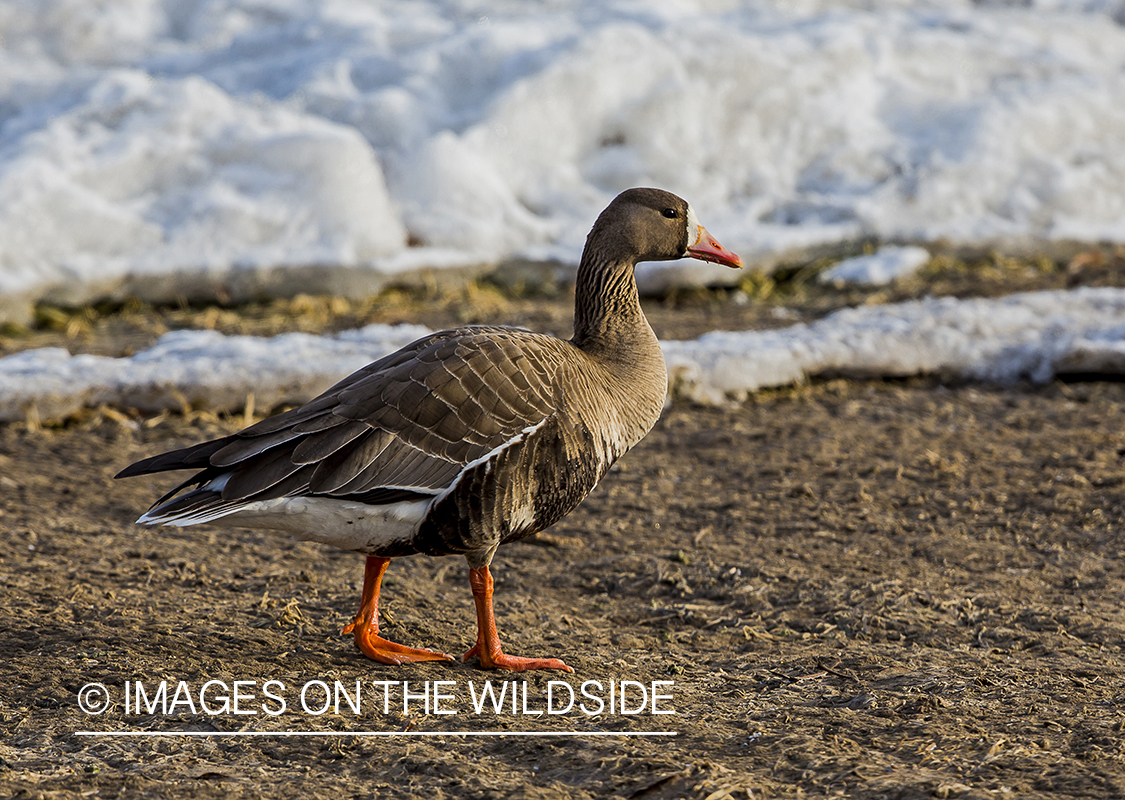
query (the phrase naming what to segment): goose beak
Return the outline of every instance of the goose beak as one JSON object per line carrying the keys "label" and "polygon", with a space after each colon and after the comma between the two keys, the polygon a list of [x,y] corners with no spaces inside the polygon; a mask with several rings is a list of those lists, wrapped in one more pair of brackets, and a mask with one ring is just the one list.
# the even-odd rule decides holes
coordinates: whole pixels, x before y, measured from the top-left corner
{"label": "goose beak", "polygon": [[741,269],[743,265],[742,259],[736,254],[722,246],[701,224],[698,226],[699,236],[695,244],[687,248],[685,255],[692,258],[724,265],[733,268]]}

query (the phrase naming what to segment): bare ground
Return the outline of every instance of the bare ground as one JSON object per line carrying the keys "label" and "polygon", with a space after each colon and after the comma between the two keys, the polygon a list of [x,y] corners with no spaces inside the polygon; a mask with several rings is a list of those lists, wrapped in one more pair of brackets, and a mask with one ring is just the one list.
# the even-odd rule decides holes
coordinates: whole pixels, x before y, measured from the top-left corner
{"label": "bare ground", "polygon": [[[679,797],[1125,797],[1125,622],[1123,382],[1059,383],[1044,387],[945,386],[918,378],[901,382],[833,381],[760,394],[738,408],[675,407],[575,513],[543,535],[500,551],[495,566],[498,621],[511,653],[563,657],[577,672],[497,675],[463,663],[386,667],[365,660],[339,631],[359,603],[361,558],[259,532],[213,528],[143,530],[132,520],[170,485],[166,477],[114,482],[111,474],[137,457],[232,430],[241,420],[198,415],[133,420],[122,414],[82,416],[57,426],[0,426],[0,795],[27,798],[144,797]],[[384,633],[401,642],[461,653],[475,631],[465,563],[456,558],[396,560],[384,585]],[[549,681],[571,684],[629,680],[672,696],[641,713],[541,714]],[[254,681],[245,713],[123,708],[125,682],[199,691],[207,681]],[[90,730],[249,732],[436,731],[440,736],[119,738],[77,735]],[[313,714],[299,708],[298,690],[312,680],[364,689],[360,712]],[[527,689],[527,706],[475,713],[469,696],[487,680]],[[413,692],[441,680],[454,714],[427,713],[421,700],[403,710],[401,681]],[[702,304],[679,311],[688,321],[678,330],[669,310],[662,335],[690,335],[702,314],[778,316]],[[115,704],[100,716],[82,713],[78,692],[94,681],[107,687]],[[480,737],[463,733],[520,731],[593,734],[675,732],[675,736]],[[90,349],[120,350],[121,328],[103,320],[93,327]],[[277,716],[264,712],[262,685],[270,679],[284,683],[288,709]],[[533,304],[543,319],[566,319],[558,304]],[[392,681],[389,710],[371,681]]]}

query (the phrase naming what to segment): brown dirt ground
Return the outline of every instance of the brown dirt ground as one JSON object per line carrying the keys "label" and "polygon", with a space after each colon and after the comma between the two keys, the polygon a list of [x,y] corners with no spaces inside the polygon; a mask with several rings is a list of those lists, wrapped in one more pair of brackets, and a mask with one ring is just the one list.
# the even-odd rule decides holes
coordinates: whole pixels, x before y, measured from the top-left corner
{"label": "brown dirt ground", "polygon": [[[595,797],[654,798],[869,797],[1125,797],[1125,597],[1125,439],[1120,424],[1125,382],[1055,383],[1045,387],[944,386],[925,378],[895,382],[832,381],[758,394],[738,408],[674,407],[576,512],[544,534],[501,550],[494,565],[498,618],[508,651],[565,658],[577,674],[495,675],[461,663],[390,668],[366,661],[338,631],[358,604],[363,561],[356,556],[259,532],[208,527],[152,530],[133,526],[135,516],[170,485],[167,477],[114,482],[111,474],[137,457],[232,430],[240,418],[165,415],[147,420],[93,414],[52,426],[0,425],[0,795],[27,798],[132,797]],[[384,633],[402,642],[460,653],[474,630],[465,563],[457,558],[396,560],[385,581]],[[529,710],[542,709],[548,681],[671,681],[673,715],[473,713],[468,688],[487,680],[527,682]],[[289,705],[286,714],[124,713],[124,682],[184,681],[197,693],[207,680],[283,681]],[[98,738],[77,731],[439,731],[438,737]],[[762,303],[733,309],[690,302],[659,316],[663,335],[690,335],[723,314],[761,325],[778,316]],[[426,714],[418,701],[404,714],[399,690],[386,714],[370,681],[450,681],[452,715]],[[313,680],[365,686],[361,712],[298,713],[295,689]],[[468,737],[469,731],[678,732],[675,737]],[[83,334],[90,350],[122,350],[122,323],[100,320]],[[116,705],[98,717],[79,710],[78,691],[92,681],[108,686]],[[527,320],[567,319],[563,303],[522,301]],[[798,318],[830,302],[820,294],[795,305]]]}

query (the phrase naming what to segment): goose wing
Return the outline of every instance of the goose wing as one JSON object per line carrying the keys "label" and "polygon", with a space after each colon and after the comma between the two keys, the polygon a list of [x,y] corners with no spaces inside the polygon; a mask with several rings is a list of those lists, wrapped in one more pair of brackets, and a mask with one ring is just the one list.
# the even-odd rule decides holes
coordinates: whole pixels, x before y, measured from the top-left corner
{"label": "goose wing", "polygon": [[[306,405],[272,417],[230,436],[139,461],[122,471],[118,477],[194,467],[199,472],[164,496],[146,516],[150,522],[171,521],[170,514],[184,524],[203,516],[213,520],[250,503],[279,497],[324,496],[376,504],[438,496],[452,485],[467,466],[477,464],[518,441],[556,412],[560,399],[557,379],[568,344],[552,337],[514,329],[466,328],[426,337],[350,375]],[[189,486],[199,488],[175,497]]]}

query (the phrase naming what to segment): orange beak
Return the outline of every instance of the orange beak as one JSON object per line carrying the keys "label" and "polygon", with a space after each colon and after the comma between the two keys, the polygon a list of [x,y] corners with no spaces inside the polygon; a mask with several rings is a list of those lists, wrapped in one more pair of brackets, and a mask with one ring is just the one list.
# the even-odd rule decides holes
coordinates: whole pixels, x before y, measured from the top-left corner
{"label": "orange beak", "polygon": [[724,265],[733,268],[743,268],[742,259],[736,254],[724,247],[700,225],[699,230],[699,238],[695,245],[687,248],[685,255],[692,258]]}

